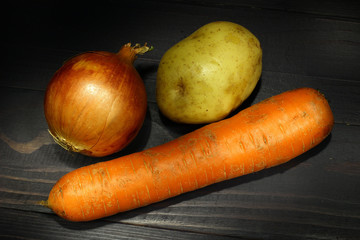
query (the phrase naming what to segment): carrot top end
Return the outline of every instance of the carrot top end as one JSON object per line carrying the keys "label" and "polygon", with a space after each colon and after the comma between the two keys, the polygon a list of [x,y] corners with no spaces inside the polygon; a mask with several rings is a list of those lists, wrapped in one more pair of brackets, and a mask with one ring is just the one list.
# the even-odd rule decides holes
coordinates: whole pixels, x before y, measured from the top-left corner
{"label": "carrot top end", "polygon": [[45,207],[50,208],[48,201],[49,200],[44,200],[46,201],[43,200],[41,201],[39,201],[38,204]]}

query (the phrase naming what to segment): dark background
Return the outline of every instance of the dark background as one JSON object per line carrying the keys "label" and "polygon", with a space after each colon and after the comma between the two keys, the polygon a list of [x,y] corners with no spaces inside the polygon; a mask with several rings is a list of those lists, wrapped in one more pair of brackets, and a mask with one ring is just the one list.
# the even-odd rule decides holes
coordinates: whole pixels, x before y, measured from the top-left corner
{"label": "dark background", "polygon": [[[360,96],[360,7],[358,1],[329,0],[313,1],[273,1],[261,0],[253,1],[217,0],[117,1],[113,0],[91,1],[2,1],[1,17],[0,114],[0,239],[231,239],[235,238],[254,239],[355,239],[360,236]],[[335,124],[332,134],[319,146],[286,164],[260,172],[223,182],[152,205],[89,223],[71,223],[59,218],[49,210],[36,204],[39,200],[45,200],[54,183],[63,175],[75,168],[142,150],[164,143],[199,127],[172,123],[159,113],[155,99],[156,70],[161,57],[167,49],[203,25],[216,20],[228,20],[242,25],[258,36],[263,50],[263,71],[261,79],[252,95],[237,111],[273,95],[299,87],[310,87],[320,90],[329,101],[335,117]],[[117,51],[127,42],[137,43],[148,43],[154,46],[154,50],[138,58],[134,64],[145,82],[148,95],[148,112],[143,128],[135,140],[122,152],[103,158],[91,158],[66,152],[52,141],[47,133],[47,126],[43,113],[43,99],[46,86],[52,76],[65,60],[79,53],[92,50]]]}

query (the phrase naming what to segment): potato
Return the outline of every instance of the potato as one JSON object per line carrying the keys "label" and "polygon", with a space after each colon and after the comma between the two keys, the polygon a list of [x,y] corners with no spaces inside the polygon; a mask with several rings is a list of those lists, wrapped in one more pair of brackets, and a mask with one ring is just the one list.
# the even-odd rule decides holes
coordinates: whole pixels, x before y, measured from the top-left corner
{"label": "potato", "polygon": [[262,68],[262,52],[259,41],[252,33],[242,26],[231,22],[220,21],[210,23],[205,25],[166,51],[161,60],[158,68],[156,86],[156,98],[160,111],[167,117],[175,122],[193,124],[200,124],[214,122],[224,118],[241,104],[253,91],[260,77]]}

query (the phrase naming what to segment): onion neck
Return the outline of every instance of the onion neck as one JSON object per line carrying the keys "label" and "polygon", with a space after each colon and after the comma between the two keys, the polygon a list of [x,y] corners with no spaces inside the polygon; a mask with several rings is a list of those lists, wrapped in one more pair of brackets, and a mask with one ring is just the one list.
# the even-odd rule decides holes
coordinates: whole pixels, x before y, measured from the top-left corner
{"label": "onion neck", "polygon": [[121,48],[117,54],[118,57],[122,60],[132,65],[139,54],[141,55],[147,52],[152,50],[153,48],[152,46],[150,47],[147,46],[147,43],[144,44],[144,46],[142,46],[139,44],[138,43],[133,46],[131,46],[131,43],[127,43]]}

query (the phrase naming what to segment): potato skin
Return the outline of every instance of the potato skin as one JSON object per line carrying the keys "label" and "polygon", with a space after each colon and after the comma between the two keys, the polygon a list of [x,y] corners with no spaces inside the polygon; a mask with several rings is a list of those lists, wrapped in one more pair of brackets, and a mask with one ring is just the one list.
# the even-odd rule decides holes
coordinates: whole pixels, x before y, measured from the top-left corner
{"label": "potato skin", "polygon": [[221,120],[240,105],[253,91],[260,77],[262,69],[262,50],[258,39],[247,29],[237,24],[230,22],[221,21],[207,24],[173,46],[163,55],[158,68],[156,86],[156,98],[160,111],[167,117],[175,122],[191,124],[203,124]]}

